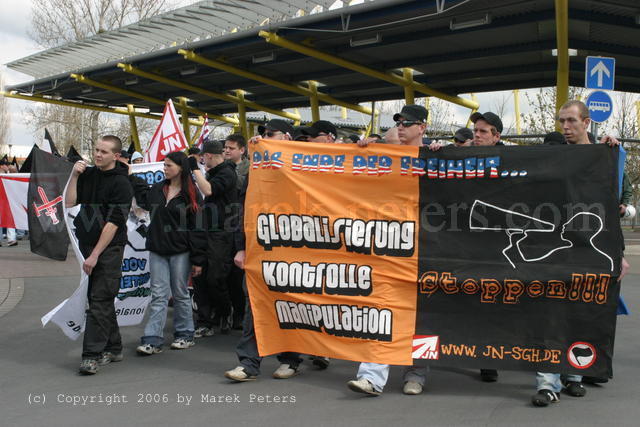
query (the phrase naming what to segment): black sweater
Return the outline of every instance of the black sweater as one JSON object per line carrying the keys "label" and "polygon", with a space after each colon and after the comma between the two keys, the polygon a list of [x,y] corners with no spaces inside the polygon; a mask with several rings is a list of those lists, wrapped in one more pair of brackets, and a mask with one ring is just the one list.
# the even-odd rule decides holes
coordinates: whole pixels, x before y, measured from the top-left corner
{"label": "black sweater", "polygon": [[126,220],[131,206],[133,194],[132,188],[127,177],[128,173],[128,167],[120,162],[116,161],[115,168],[106,171],[102,171],[96,167],[87,168],[78,178],[77,187],[77,203],[81,204],[80,210],[73,223],[76,228],[76,235],[82,244],[91,247],[96,246],[106,222],[110,222],[118,227],[117,231],[109,246],[122,245],[126,244],[127,238]]}
{"label": "black sweater", "polygon": [[[160,182],[150,187],[145,181],[133,175],[130,179],[133,185],[137,204],[142,208],[149,211],[151,217],[149,226],[147,231],[146,246],[148,250],[164,256],[175,255],[180,253],[189,252],[191,263],[200,266],[204,265],[206,258],[206,234],[203,228],[202,208],[194,213],[188,208],[186,199],[180,193],[167,203],[164,191],[164,186],[168,185],[167,181]],[[199,206],[201,207],[202,199],[196,190]]]}
{"label": "black sweater", "polygon": [[226,161],[210,169],[207,173],[206,178],[211,186],[212,195],[205,198],[205,208],[207,220],[207,224],[211,231],[218,231],[235,232],[237,228],[238,214],[238,196],[236,166],[232,161]]}

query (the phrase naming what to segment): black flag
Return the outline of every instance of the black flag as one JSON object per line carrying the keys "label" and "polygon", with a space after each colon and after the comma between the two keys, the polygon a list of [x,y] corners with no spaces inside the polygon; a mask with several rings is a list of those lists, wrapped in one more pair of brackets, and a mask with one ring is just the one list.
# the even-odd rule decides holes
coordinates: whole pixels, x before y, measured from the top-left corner
{"label": "black flag", "polygon": [[50,153],[58,157],[62,157],[61,156],[56,147],[48,130],[45,127],[45,134],[43,143],[42,148],[42,150]]}
{"label": "black flag", "polygon": [[133,141],[130,144],[128,149],[127,152],[131,155],[136,151],[135,144]]}
{"label": "black flag", "polygon": [[28,217],[31,251],[36,254],[57,260],[65,260],[67,256],[69,239],[65,224],[63,192],[74,165],[62,158],[57,157],[35,147],[32,151],[32,165],[28,193]]}
{"label": "black flag", "polygon": [[83,159],[72,144],[67,152],[65,157],[71,162],[74,163],[78,161]]}
{"label": "black flag", "polygon": [[14,156],[12,161],[11,164],[15,166],[16,166],[17,169],[18,167],[18,163],[16,157],[17,156]]}
{"label": "black flag", "polygon": [[31,171],[32,166],[32,162],[34,150],[38,149],[37,145],[35,143],[34,145],[28,156],[23,163],[19,170],[19,173],[30,173]]}

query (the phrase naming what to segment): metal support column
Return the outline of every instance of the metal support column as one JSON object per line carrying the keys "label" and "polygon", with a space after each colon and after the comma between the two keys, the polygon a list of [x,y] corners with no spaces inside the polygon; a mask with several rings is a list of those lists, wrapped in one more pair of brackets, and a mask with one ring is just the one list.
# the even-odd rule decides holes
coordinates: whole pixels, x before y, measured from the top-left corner
{"label": "metal support column", "polygon": [[407,105],[415,104],[415,92],[412,86],[413,82],[413,70],[410,68],[403,68],[403,77],[407,83],[404,87],[404,91],[405,103]]}
{"label": "metal support column", "polygon": [[[555,0],[556,31],[557,45],[557,69],[556,113],[557,114],[560,108],[568,99],[569,73],[569,56],[568,33],[568,0]],[[555,129],[560,130],[558,122]]]}
{"label": "metal support column", "polygon": [[128,103],[127,108],[129,115],[130,127],[131,137],[134,144],[135,150],[142,153],[141,147],[137,125],[134,114],[135,110],[134,106]]}
{"label": "metal support column", "polygon": [[247,141],[249,137],[247,125],[246,108],[244,101],[245,101],[244,97],[245,93],[243,90],[235,90],[237,98],[241,101],[238,105],[238,112],[239,126],[240,132]]}
{"label": "metal support column", "polygon": [[317,86],[317,82],[313,81],[307,81],[308,87],[311,94],[310,97],[310,104],[312,116],[312,122],[316,122],[316,121],[320,120],[320,116]]}
{"label": "metal support column", "polygon": [[190,133],[190,128],[189,123],[187,99],[183,97],[179,97],[179,103],[181,111],[181,119],[183,127],[183,131],[186,138],[186,141],[190,141],[191,136]]}
{"label": "metal support column", "polygon": [[514,103],[515,113],[516,127],[516,131],[517,135],[521,135],[522,133],[521,122],[520,109],[519,94],[519,90],[515,89],[517,90],[513,90]]}

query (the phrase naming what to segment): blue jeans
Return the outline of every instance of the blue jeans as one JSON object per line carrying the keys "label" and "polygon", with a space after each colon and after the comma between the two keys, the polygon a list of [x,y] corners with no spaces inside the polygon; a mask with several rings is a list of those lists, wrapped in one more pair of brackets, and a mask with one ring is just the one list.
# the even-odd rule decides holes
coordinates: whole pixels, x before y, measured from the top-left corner
{"label": "blue jeans", "polygon": [[[536,382],[537,384],[536,389],[539,391],[544,389],[553,391],[554,392],[560,392],[563,388],[561,380],[561,374],[536,372]],[[578,375],[567,375],[562,377],[564,377],[566,381],[571,382],[582,382],[582,376]]]}
{"label": "blue jeans", "polygon": [[[358,369],[357,378],[360,379],[364,378],[365,379],[372,383],[374,389],[379,392],[382,392],[384,387],[387,383],[390,365],[365,362],[361,362]],[[428,367],[408,366],[404,368],[404,383],[411,381],[416,382],[423,386],[424,386],[426,376],[426,372],[428,372]]]}
{"label": "blue jeans", "polygon": [[148,308],[149,314],[143,337],[141,339],[142,344],[150,344],[156,346],[163,346],[163,332],[166,321],[169,297],[172,293],[174,300],[173,308],[174,316],[174,335],[175,339],[181,338],[193,340],[194,328],[190,295],[187,288],[188,279],[191,265],[188,252],[167,256],[163,256],[150,251],[151,301]]}

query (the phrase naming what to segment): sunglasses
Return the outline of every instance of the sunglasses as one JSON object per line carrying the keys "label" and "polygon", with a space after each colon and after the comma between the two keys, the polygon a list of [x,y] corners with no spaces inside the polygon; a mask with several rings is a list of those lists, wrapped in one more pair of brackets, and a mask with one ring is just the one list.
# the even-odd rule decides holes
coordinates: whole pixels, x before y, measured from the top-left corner
{"label": "sunglasses", "polygon": [[409,127],[418,124],[422,124],[422,122],[418,121],[396,121],[395,126],[398,127]]}

